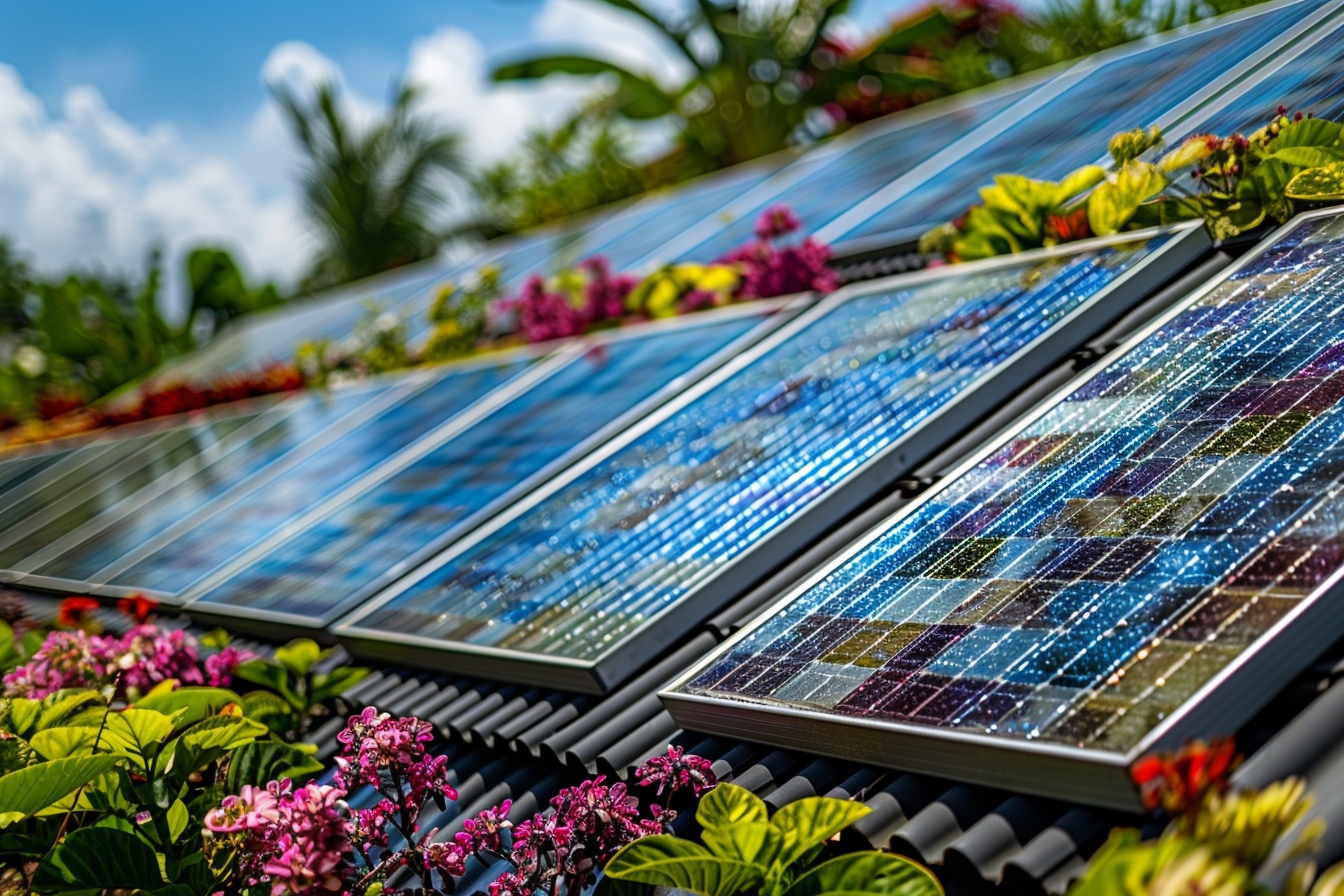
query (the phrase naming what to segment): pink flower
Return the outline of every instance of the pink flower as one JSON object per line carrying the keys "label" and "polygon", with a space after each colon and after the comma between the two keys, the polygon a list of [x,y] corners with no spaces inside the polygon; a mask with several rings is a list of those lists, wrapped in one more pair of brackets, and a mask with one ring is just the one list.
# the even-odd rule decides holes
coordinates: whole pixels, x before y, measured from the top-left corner
{"label": "pink flower", "polygon": [[766,209],[758,219],[754,227],[754,233],[762,241],[772,240],[798,230],[801,226],[801,222],[791,209],[784,205],[775,205]]}
{"label": "pink flower", "polygon": [[625,313],[625,300],[638,283],[638,279],[628,274],[612,274],[609,261],[605,256],[593,256],[579,263],[577,267],[590,276],[585,287],[586,314],[588,324],[621,318]]}
{"label": "pink flower", "polygon": [[519,328],[528,342],[538,342],[577,335],[584,331],[586,324],[584,312],[570,304],[564,295],[547,290],[544,278],[539,275],[534,275],[528,279],[517,297],[506,301],[508,305],[517,311]]}
{"label": "pink flower", "polygon": [[689,787],[697,798],[703,791],[713,788],[719,782],[710,761],[695,755],[685,755],[683,748],[669,744],[667,755],[652,757],[635,771],[635,778],[644,786],[657,786],[656,794],[661,795],[666,789],[673,793]]}
{"label": "pink flower", "polygon": [[499,854],[502,850],[501,831],[513,826],[506,818],[512,806],[512,801],[506,799],[502,804],[494,808],[481,811],[474,819],[468,819],[463,822],[463,831],[454,836],[458,845],[469,854],[477,854],[484,852]]}
{"label": "pink flower", "polygon": [[437,870],[442,874],[457,877],[465,873],[465,863],[470,853],[464,851],[457,842],[450,843],[432,843],[425,846],[423,855],[426,868]]}
{"label": "pink flower", "polygon": [[720,259],[720,263],[734,264],[742,268],[743,276],[737,292],[737,298],[765,298],[812,290],[827,292],[834,290],[839,284],[835,274],[827,265],[830,258],[830,248],[809,237],[797,245],[776,249],[763,242],[743,246]]}
{"label": "pink flower", "polygon": [[209,811],[204,818],[205,827],[215,833],[232,833],[264,829],[276,823],[280,817],[278,798],[289,796],[290,782],[272,782],[272,789],[265,789],[249,785],[243,785],[238,794],[225,797],[220,807]]}
{"label": "pink flower", "polygon": [[233,684],[233,676],[238,666],[256,657],[250,652],[234,646],[228,645],[206,659],[204,663],[205,676],[207,684],[212,687],[227,688]]}
{"label": "pink flower", "polygon": [[65,688],[96,688],[102,683],[107,671],[109,649],[106,638],[90,635],[81,630],[50,632],[29,663],[19,666],[3,678],[5,696],[41,699]]}

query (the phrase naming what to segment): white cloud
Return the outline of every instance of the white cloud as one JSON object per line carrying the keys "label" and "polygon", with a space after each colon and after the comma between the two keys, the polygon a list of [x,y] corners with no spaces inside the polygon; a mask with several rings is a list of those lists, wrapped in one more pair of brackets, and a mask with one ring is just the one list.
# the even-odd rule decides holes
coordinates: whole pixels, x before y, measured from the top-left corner
{"label": "white cloud", "polygon": [[168,252],[169,273],[175,275],[183,249],[206,241],[239,248],[252,271],[283,276],[296,274],[295,261],[308,251],[292,198],[259,199],[248,178],[228,159],[193,152],[170,126],[159,125],[146,130],[135,128],[109,109],[97,89],[79,86],[66,91],[60,117],[51,117],[10,66],[0,65],[0,232],[10,234],[43,272],[76,267],[97,267],[138,274],[150,246],[160,245]]}
{"label": "white cloud", "polygon": [[[181,295],[177,280],[183,250],[204,241],[232,248],[250,275],[294,282],[314,245],[300,213],[294,174],[300,161],[274,102],[261,103],[247,127],[187,142],[170,123],[137,128],[115,113],[94,86],[73,86],[66,91],[59,114],[49,112],[11,67],[0,64],[0,233],[9,234],[42,272],[92,266],[138,275],[151,245],[166,249],[172,296]],[[557,125],[574,112],[594,85],[591,79],[555,75],[538,82],[492,83],[485,51],[473,34],[446,26],[411,43],[404,78],[422,87],[425,111],[466,134],[468,158],[478,166],[511,154],[528,131]],[[548,0],[530,25],[538,51],[561,49],[599,54],[670,85],[686,75],[688,65],[675,48],[636,16],[590,0]],[[325,80],[345,85],[340,67],[310,44],[294,41],[277,44],[262,65],[261,78],[302,92]],[[367,98],[345,87],[346,110],[357,123],[371,120],[386,104],[385,97]]]}

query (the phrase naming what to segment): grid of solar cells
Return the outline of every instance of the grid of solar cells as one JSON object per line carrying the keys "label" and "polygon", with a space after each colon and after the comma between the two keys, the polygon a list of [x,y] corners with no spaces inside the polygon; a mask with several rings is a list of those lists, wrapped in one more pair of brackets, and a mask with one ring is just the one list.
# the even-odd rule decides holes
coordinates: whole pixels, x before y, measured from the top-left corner
{"label": "grid of solar cells", "polygon": [[328,514],[306,531],[277,544],[258,562],[204,594],[200,601],[324,618],[353,597],[388,581],[436,539],[596,433],[600,428],[742,336],[761,322],[756,316],[741,315],[660,330],[595,346],[431,453]]}
{"label": "grid of solar cells", "polygon": [[53,537],[37,542],[31,554],[13,568],[47,577],[78,581],[88,580],[116,561],[190,518],[207,514],[209,504],[321,434],[353,412],[384,397],[391,387],[379,386],[297,396],[259,420],[237,443],[215,460],[192,471],[190,475],[159,490],[152,498],[126,513],[105,513],[60,543]]}
{"label": "grid of solar cells", "polygon": [[[224,417],[172,429],[146,438],[142,448],[109,468],[65,499],[45,503],[24,519],[8,513],[6,530],[0,534],[0,569],[11,569],[26,556],[75,529],[121,501],[149,488],[176,470],[217,452],[228,437],[256,419],[254,413]],[[38,491],[33,497],[40,501],[42,493]]]}
{"label": "grid of solar cells", "polygon": [[1005,360],[1047,332],[1053,324],[1150,254],[1160,238],[984,272],[958,274],[890,291],[856,296],[800,322],[743,367],[728,371],[703,393],[545,499],[345,625],[374,630],[518,651],[537,656],[593,661],[797,515]]}
{"label": "grid of solar cells", "polygon": [[832,241],[882,237],[898,241],[915,237],[932,222],[951,220],[964,211],[975,191],[1000,173],[1009,172],[1040,178],[1058,178],[1105,155],[1107,139],[1117,132],[1154,123],[1199,90],[1225,78],[1230,70],[1321,8],[1319,3],[1304,2],[1278,8],[1157,43],[1107,62],[934,177],[930,177],[845,232],[825,234]]}
{"label": "grid of solar cells", "polygon": [[[841,215],[845,210],[951,146],[1035,89],[1036,85],[1008,90],[996,90],[971,102],[965,96],[945,102],[946,111],[931,119],[918,115],[916,120],[872,133],[815,162],[813,169],[751,207],[738,210],[733,221],[678,255],[700,259],[717,258],[753,238],[753,227],[758,216],[769,205],[784,204],[790,207],[809,231],[816,231]],[[806,157],[794,165],[813,164]],[[907,116],[896,119],[904,122]]]}
{"label": "grid of solar cells", "polygon": [[65,457],[70,449],[63,449],[42,454],[15,456],[0,460],[0,496],[19,487]]}
{"label": "grid of solar cells", "polygon": [[1042,741],[1125,753],[1344,565],[1344,345],[1337,319],[1344,294],[1344,220],[1332,217],[1307,222],[1091,378],[1033,423],[926,500],[795,600],[773,614],[681,688],[688,693],[848,717],[957,729],[998,739]]}
{"label": "grid of solar cells", "polygon": [[132,565],[118,560],[110,573],[94,576],[96,582],[173,594],[181,591],[208,572],[280,529],[283,525],[424,436],[526,367],[528,360],[516,360],[453,370],[440,376],[419,391],[367,421],[318,452],[302,460],[263,488],[249,489],[147,556],[137,554]]}

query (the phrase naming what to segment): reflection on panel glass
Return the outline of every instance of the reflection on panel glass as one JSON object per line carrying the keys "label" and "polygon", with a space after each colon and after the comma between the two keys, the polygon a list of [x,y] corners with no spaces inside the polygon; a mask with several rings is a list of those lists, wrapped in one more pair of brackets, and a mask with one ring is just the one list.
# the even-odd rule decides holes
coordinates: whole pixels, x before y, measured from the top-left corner
{"label": "reflection on panel glass", "polygon": [[78,527],[119,502],[154,484],[180,467],[219,450],[222,440],[256,419],[256,413],[226,417],[166,431],[151,437],[142,448],[62,500],[53,500],[39,507],[24,520],[6,513],[7,530],[0,535],[0,568],[11,569],[25,557]]}
{"label": "reflection on panel glass", "polygon": [[951,220],[964,211],[978,189],[999,173],[1012,172],[1039,178],[1059,178],[1070,171],[1105,156],[1108,138],[1121,131],[1151,124],[1205,86],[1216,82],[1271,40],[1318,10],[1319,4],[1305,2],[1283,7],[1157,44],[1106,63],[936,177],[930,178],[839,238],[843,241],[884,234],[915,237],[932,222]]}
{"label": "reflection on panel glass", "polygon": [[[752,228],[759,214],[769,205],[786,204],[800,217],[806,231],[815,232],[843,212],[950,146],[1030,92],[1031,88],[1006,91],[999,90],[970,103],[964,97],[945,102],[947,111],[929,120],[920,115],[915,122],[881,130],[815,162],[813,170],[751,208],[739,210],[736,219],[693,248],[681,254],[685,257],[705,260],[719,257],[753,238]],[[812,160],[804,158],[795,165],[809,164]]]}
{"label": "reflection on panel glass", "polygon": [[263,418],[246,436],[246,440],[187,478],[176,483],[130,513],[96,522],[102,528],[80,539],[78,543],[34,569],[26,562],[16,568],[51,577],[82,581],[87,580],[116,561],[192,515],[202,513],[210,501],[215,500],[360,407],[384,395],[389,387],[343,389],[332,393],[310,393],[296,397]]}
{"label": "reflection on panel glass", "polygon": [[[135,435],[114,434],[111,440],[89,443],[73,450],[57,462],[0,500],[0,516],[4,521],[0,546],[7,546],[37,520],[45,524],[74,506],[95,507],[104,493],[123,496],[153,481],[154,477],[189,459],[252,420],[255,415],[237,415],[226,411],[194,425],[166,428],[161,422],[145,427],[135,427]],[[11,551],[0,551],[5,559],[0,568],[6,568],[23,555],[14,556]]]}
{"label": "reflection on panel glass", "polygon": [[352,623],[360,627],[591,662],[807,508],[1089,298],[1150,254],[1159,239],[984,271],[943,277],[888,291],[856,296],[793,327],[779,342],[557,492]]}
{"label": "reflection on panel glass", "polygon": [[760,318],[745,315],[650,332],[591,349],[428,455],[329,514],[301,534],[279,543],[254,565],[206,593],[200,600],[237,607],[260,608],[321,618],[355,595],[390,579],[417,552],[587,438],[603,426],[756,326]]}
{"label": "reflection on panel glass", "polygon": [[1039,741],[1125,753],[1344,565],[1344,340],[1336,320],[1344,295],[1344,220],[1329,218],[1306,223],[1095,375],[1024,430],[896,522],[809,590],[776,612],[684,685],[684,692],[866,720],[955,729],[1006,741]]}
{"label": "reflection on panel glass", "polygon": [[524,368],[530,362],[517,359],[497,364],[455,370],[437,378],[425,388],[370,419],[320,451],[303,460],[263,488],[250,490],[152,553],[110,577],[110,584],[177,594],[205,574],[281,528],[288,521],[317,504],[440,425]]}
{"label": "reflection on panel glass", "polygon": [[0,460],[0,501],[7,492],[18,488],[65,457],[71,449],[64,449],[43,454],[18,456]]}

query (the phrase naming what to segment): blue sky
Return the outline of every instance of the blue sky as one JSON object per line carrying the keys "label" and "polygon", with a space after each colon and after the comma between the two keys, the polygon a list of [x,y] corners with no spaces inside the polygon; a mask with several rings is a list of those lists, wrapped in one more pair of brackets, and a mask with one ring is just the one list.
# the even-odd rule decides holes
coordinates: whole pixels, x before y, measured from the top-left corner
{"label": "blue sky", "polygon": [[[267,79],[304,85],[331,76],[343,82],[354,115],[374,115],[394,82],[405,77],[423,85],[427,113],[468,133],[471,157],[481,163],[507,154],[527,130],[559,122],[592,87],[582,79],[552,78],[539,85],[495,86],[486,77],[491,65],[539,47],[564,47],[600,53],[667,81],[676,78],[680,61],[638,18],[593,0],[423,0],[378,4],[307,0],[200,4],[151,0],[114,4],[77,0],[0,1],[0,232],[12,237],[39,269],[54,271],[74,265],[126,271],[138,270],[151,243],[163,246],[174,263],[185,248],[203,241],[226,245],[238,254],[252,274],[292,281],[311,247],[294,192],[295,153],[263,86]],[[868,25],[899,10],[909,0],[870,0],[858,8],[858,23]],[[666,9],[679,0],[649,0],[651,8]]]}

